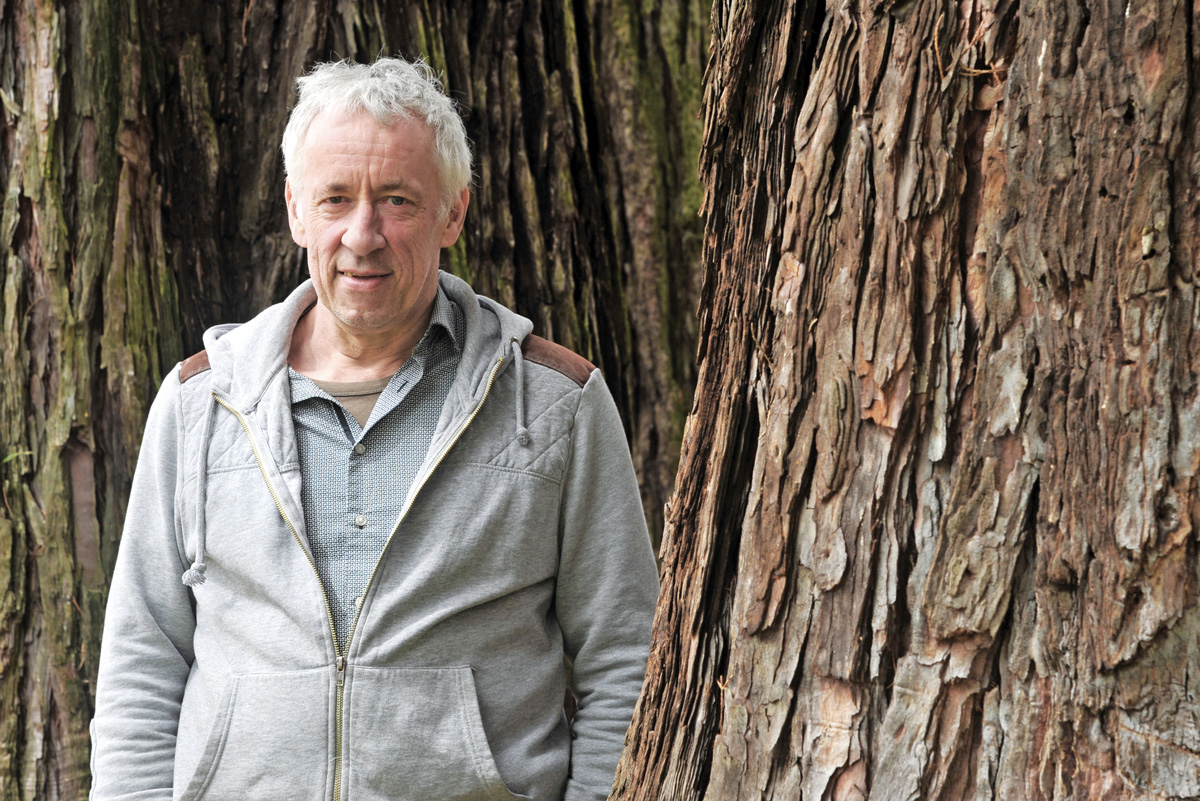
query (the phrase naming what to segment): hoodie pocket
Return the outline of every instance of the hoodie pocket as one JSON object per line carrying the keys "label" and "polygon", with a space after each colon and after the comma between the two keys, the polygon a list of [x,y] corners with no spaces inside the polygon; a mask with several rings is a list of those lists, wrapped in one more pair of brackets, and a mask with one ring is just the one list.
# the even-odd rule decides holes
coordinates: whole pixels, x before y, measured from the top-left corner
{"label": "hoodie pocket", "polygon": [[469,667],[418,669],[352,667],[347,680],[343,706],[348,797],[360,801],[392,800],[401,801],[511,801],[528,798],[509,791],[500,775],[483,728],[472,672]]}
{"label": "hoodie pocket", "polygon": [[331,691],[330,669],[232,676],[194,772],[179,800],[251,798],[261,801],[284,801],[326,798],[329,777],[328,769],[332,750],[328,696]]}

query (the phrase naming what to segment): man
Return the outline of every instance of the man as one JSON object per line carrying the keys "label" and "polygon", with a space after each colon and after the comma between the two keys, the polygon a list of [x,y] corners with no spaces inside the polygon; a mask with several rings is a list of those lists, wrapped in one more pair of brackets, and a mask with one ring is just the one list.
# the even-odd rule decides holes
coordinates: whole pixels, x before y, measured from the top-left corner
{"label": "man", "polygon": [[[148,420],[107,611],[93,728],[93,799],[600,799],[607,795],[644,672],[657,579],[632,468],[614,405],[598,372],[582,358],[531,335],[531,323],[438,271],[439,251],[456,243],[467,208],[470,157],[462,122],[426,67],[383,58],[373,65],[328,64],[300,80],[300,96],[284,137],[287,209],[293,237],[307,251],[311,280],[245,325],[216,327],[205,334],[206,349],[166,377]],[[566,657],[579,710],[569,726],[562,706],[567,684]]]}

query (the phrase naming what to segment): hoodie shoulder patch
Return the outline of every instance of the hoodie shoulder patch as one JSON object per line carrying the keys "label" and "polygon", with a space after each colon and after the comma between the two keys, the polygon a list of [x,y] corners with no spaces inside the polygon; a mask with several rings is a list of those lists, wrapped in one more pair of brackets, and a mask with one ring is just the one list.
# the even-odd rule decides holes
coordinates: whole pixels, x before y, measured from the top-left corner
{"label": "hoodie shoulder patch", "polygon": [[528,335],[521,346],[522,355],[527,360],[550,368],[571,379],[581,387],[585,385],[591,373],[597,369],[592,363],[570,350],[536,335]]}
{"label": "hoodie shoulder patch", "polygon": [[209,359],[206,350],[202,350],[181,362],[180,367],[179,381],[182,384],[194,376],[210,369]]}

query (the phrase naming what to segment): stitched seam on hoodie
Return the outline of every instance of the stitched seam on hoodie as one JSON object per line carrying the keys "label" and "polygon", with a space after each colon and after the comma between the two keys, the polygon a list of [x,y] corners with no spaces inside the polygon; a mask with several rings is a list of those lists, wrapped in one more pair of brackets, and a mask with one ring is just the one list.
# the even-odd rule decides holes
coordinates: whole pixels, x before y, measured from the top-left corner
{"label": "stitched seam on hoodie", "polygon": [[256,473],[260,471],[257,463],[249,463],[249,464],[225,466],[213,467],[209,467],[206,474],[210,476],[219,474],[250,470]]}
{"label": "stitched seam on hoodie", "polygon": [[484,463],[471,461],[472,462],[461,462],[456,466],[463,467],[477,467],[495,471],[527,476],[540,479],[548,482],[556,486],[561,485],[561,480],[539,472]]}
{"label": "stitched seam on hoodie", "polygon": [[[186,527],[188,523],[189,510],[184,500],[189,476],[193,472],[188,469],[189,465],[187,441],[187,423],[184,412],[183,384],[179,384],[175,398],[176,410],[177,446],[175,488],[175,495],[172,501],[173,520],[175,531],[176,554],[180,564],[186,570],[192,565],[186,554]],[[201,458],[197,454],[196,459]]]}

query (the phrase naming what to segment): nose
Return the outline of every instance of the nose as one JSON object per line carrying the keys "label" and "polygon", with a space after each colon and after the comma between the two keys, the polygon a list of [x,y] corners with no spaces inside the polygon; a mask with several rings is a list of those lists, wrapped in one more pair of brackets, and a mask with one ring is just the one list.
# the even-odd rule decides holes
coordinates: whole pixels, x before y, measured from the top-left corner
{"label": "nose", "polygon": [[358,256],[365,256],[383,247],[385,241],[380,228],[380,219],[372,203],[359,203],[353,214],[347,221],[347,227],[342,237],[342,244],[353,253]]}

